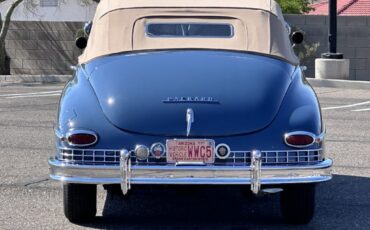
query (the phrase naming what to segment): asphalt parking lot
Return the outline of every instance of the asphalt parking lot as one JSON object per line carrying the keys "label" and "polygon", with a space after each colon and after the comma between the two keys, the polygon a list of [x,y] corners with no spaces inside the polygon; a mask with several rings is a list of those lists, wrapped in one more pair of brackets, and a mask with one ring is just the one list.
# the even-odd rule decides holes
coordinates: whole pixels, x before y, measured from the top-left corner
{"label": "asphalt parking lot", "polygon": [[60,184],[49,180],[47,159],[53,152],[53,127],[56,116],[58,102],[63,85],[14,85],[0,85],[0,229],[57,229],[106,228],[110,229],[177,228],[201,229],[205,228],[220,229],[283,229],[287,228],[304,229],[369,229],[370,223],[370,91],[335,88],[316,88],[322,107],[327,129],[327,155],[335,160],[333,180],[317,187],[317,209],[316,216],[310,224],[303,226],[292,226],[284,224],[279,215],[279,196],[248,198],[237,188],[206,188],[188,191],[162,189],[142,192],[133,192],[127,201],[111,194],[107,196],[101,187],[98,191],[98,217],[92,222],[81,225],[75,225],[68,222],[63,215],[62,202],[62,192]]}

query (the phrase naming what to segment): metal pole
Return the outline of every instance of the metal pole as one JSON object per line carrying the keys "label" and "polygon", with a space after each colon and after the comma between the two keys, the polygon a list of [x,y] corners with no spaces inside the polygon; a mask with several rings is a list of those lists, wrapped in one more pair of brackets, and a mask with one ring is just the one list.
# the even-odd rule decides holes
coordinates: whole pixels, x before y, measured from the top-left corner
{"label": "metal pole", "polygon": [[333,59],[343,59],[343,54],[339,53],[337,53],[337,0],[330,0],[329,3],[329,17],[328,15],[329,23],[329,35],[328,40],[329,52],[327,53],[322,54],[322,58]]}
{"label": "metal pole", "polygon": [[329,5],[329,52],[332,53],[337,53],[337,0],[330,0]]}

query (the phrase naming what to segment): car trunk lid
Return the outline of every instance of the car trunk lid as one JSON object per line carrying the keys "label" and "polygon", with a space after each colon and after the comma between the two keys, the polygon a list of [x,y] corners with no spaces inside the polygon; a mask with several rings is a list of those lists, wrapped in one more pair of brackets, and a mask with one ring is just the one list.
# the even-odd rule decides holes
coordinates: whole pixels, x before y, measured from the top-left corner
{"label": "car trunk lid", "polygon": [[258,131],[268,126],[273,120],[277,113],[291,81],[291,75],[295,67],[283,61],[258,55],[241,53],[218,51],[193,51],[154,52],[142,54],[117,55],[101,58],[88,64],[89,79],[98,99],[103,112],[109,121],[117,127],[126,131],[150,135],[173,136],[186,136],[188,127],[186,115],[190,108],[193,112],[193,122],[191,126],[190,137],[222,136],[244,134]]}

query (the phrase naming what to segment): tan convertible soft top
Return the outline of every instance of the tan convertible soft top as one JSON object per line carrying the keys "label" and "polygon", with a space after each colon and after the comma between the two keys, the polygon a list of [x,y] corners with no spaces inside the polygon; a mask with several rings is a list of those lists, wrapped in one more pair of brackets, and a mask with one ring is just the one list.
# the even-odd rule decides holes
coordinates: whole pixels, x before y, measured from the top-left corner
{"label": "tan convertible soft top", "polygon": [[[89,37],[88,45],[78,60],[82,64],[101,56],[123,52],[153,50],[178,49],[210,49],[244,51],[259,53],[277,57],[298,65],[298,60],[292,49],[280,7],[274,0],[100,0],[93,22],[93,27]],[[153,23],[219,23],[232,25],[234,29],[233,37],[226,38],[214,37],[200,37],[196,38],[182,37],[152,37],[146,35],[146,25]]]}

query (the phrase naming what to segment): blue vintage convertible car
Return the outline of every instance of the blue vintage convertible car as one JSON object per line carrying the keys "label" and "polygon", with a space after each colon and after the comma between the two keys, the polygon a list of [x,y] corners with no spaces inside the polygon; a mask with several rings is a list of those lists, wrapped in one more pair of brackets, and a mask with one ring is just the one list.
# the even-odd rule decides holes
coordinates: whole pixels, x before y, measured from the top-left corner
{"label": "blue vintage convertible car", "polygon": [[330,180],[332,162],[324,153],[325,130],[317,97],[304,78],[290,40],[297,44],[302,41],[301,33],[294,33],[291,39],[279,7],[273,0],[231,0],[225,1],[203,0],[104,0],[99,5],[93,21],[86,27],[86,37],[78,38],[77,45],[84,48],[72,80],[67,84],[61,99],[55,132],[56,138],[56,153],[49,161],[51,169],[50,178],[63,182],[65,215],[72,223],[95,217],[97,184],[120,186],[124,195],[139,184],[158,185],[238,185],[248,187],[256,194],[280,192],[282,216],[290,223],[307,223],[313,218],[315,204],[315,184]]}

